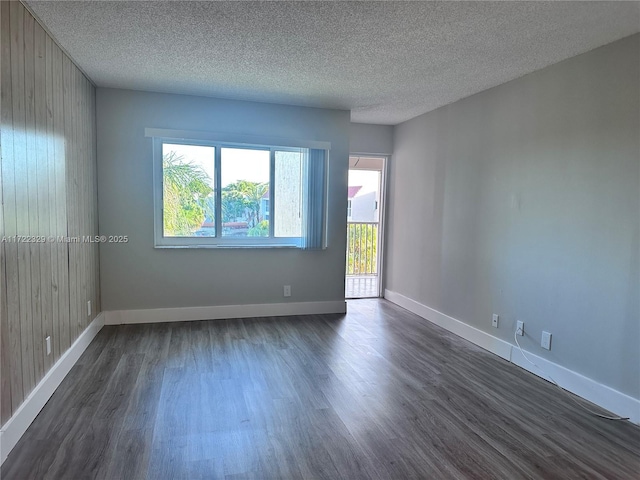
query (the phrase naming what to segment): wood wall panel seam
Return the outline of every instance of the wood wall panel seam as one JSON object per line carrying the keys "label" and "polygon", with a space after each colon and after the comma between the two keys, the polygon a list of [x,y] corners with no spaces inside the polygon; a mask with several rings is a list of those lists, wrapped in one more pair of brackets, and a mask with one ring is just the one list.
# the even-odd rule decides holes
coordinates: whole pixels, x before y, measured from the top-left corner
{"label": "wood wall panel seam", "polygon": [[57,40],[50,30],[32,10],[28,4],[22,0],[2,0],[3,2],[8,1],[15,1],[19,2],[29,15],[31,15],[38,24],[45,32],[48,38],[52,39],[56,44],[61,51],[71,59],[75,66],[83,75],[94,89],[97,87],[96,85],[87,73],[81,68],[77,65],[75,61],[67,51],[59,45]]}
{"label": "wood wall panel seam", "polygon": [[[98,249],[89,244],[71,244],[57,239],[74,235],[97,235],[97,192],[95,142],[95,88],[20,1],[0,2],[1,98],[2,129],[0,135],[0,153],[2,160],[0,172],[2,203],[0,226],[4,236],[29,235],[46,239],[46,243],[3,242],[0,278],[0,322],[2,367],[0,371],[0,421],[3,426],[36,385],[100,311],[97,283]],[[87,314],[86,303],[90,299],[94,308],[91,319]],[[52,352],[47,356],[45,339],[51,336]]]}

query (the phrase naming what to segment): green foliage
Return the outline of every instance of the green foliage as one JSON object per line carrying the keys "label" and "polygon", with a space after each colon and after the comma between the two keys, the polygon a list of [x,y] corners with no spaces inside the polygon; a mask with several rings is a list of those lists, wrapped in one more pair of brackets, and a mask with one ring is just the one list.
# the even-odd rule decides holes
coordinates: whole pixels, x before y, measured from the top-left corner
{"label": "green foliage", "polygon": [[251,237],[267,237],[269,234],[269,221],[263,220],[254,227],[250,228],[247,235]]}
{"label": "green foliage", "polygon": [[206,215],[213,216],[212,209],[213,205],[212,198],[213,190],[209,185],[211,180],[206,173],[200,166],[183,162],[183,157],[179,156],[174,152],[169,152],[163,156],[163,203],[164,213],[163,217],[164,231],[165,236],[185,236],[192,235],[202,225]]}
{"label": "green foliage", "polygon": [[262,198],[268,190],[268,183],[260,183],[243,180],[239,180],[224,187],[221,192],[222,198],[222,223],[233,222],[238,218],[246,218],[248,225],[252,228],[257,227],[263,220],[263,215],[260,208]]}
{"label": "green foliage", "polygon": [[242,192],[237,188],[237,184],[233,183],[221,189],[222,200],[221,206],[222,208],[222,223],[235,222],[239,218],[244,216],[245,212],[248,207],[248,204]]}
{"label": "green foliage", "polygon": [[347,275],[364,275],[377,273],[377,246],[378,224],[372,224],[348,223],[347,240],[347,248],[346,269]]}

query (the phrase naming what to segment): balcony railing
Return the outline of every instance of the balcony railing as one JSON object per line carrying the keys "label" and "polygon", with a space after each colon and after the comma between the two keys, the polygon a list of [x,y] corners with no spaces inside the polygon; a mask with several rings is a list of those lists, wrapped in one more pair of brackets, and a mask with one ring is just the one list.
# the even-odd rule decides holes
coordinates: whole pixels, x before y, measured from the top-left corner
{"label": "balcony railing", "polygon": [[348,222],[347,227],[347,241],[346,276],[356,276],[377,275],[378,271],[377,268],[378,222]]}

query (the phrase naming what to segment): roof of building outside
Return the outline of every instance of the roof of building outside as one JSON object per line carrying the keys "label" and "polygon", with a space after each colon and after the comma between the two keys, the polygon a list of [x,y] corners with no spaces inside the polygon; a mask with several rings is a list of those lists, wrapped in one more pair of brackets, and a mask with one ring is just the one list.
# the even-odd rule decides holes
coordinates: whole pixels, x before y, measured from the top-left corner
{"label": "roof of building outside", "polygon": [[350,199],[354,197],[362,188],[362,186],[349,186],[348,189],[348,198]]}

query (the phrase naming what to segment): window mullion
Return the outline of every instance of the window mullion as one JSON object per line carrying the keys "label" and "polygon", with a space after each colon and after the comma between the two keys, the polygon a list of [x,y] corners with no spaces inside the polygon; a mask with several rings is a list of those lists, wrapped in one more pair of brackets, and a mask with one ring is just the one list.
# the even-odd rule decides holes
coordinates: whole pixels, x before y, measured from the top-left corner
{"label": "window mullion", "polygon": [[214,161],[215,179],[214,184],[216,200],[215,201],[215,238],[222,238],[222,226],[221,203],[221,149],[219,145],[215,145]]}
{"label": "window mullion", "polygon": [[270,151],[270,177],[269,200],[269,237],[272,238],[274,237],[275,214],[274,209],[275,205],[274,202],[275,180],[275,149],[271,148]]}
{"label": "window mullion", "polygon": [[[301,227],[304,222],[304,192],[306,185],[303,165],[295,162],[302,162],[305,154],[301,149],[266,145],[259,146],[234,144],[193,139],[181,138],[169,141],[163,138],[154,138],[154,200],[156,207],[154,214],[155,222],[155,246],[159,248],[242,247],[304,247],[303,239],[307,229]],[[264,170],[268,151],[268,171],[269,192],[266,198],[262,197],[261,203],[269,206],[263,209],[268,218],[268,236],[253,238],[241,231],[231,230],[228,235],[223,236],[222,197],[222,160],[225,160],[225,175],[243,175],[242,164],[227,164],[227,149],[222,159],[223,148],[244,150],[262,150],[261,154],[248,152],[260,158],[260,164],[255,171],[260,173],[258,177],[252,179],[253,183],[265,181]],[[209,192],[203,198],[200,184],[183,188],[180,183],[182,169],[173,169],[165,175],[164,153],[175,155],[168,164],[191,165],[199,172],[207,175],[206,183],[214,189],[213,198]],[[205,219],[211,218],[213,224],[193,226],[194,218],[188,217],[191,191],[195,202],[204,201],[207,212]],[[165,177],[176,183],[167,199],[163,198]],[[275,199],[285,202],[278,210],[282,210],[278,226],[275,219]],[[244,162],[241,151],[229,156],[229,163],[237,157]],[[229,222],[242,220],[230,212],[238,209],[230,208]],[[279,227],[279,237],[275,236],[275,226]],[[215,202],[214,211],[210,212],[211,202]],[[235,215],[249,219],[252,215]],[[180,196],[188,195],[183,203]],[[209,152],[199,147],[209,147]],[[169,213],[165,219],[165,207]],[[276,196],[276,187],[280,188]],[[165,233],[165,221],[168,226]],[[260,234],[265,235],[262,228]]]}

